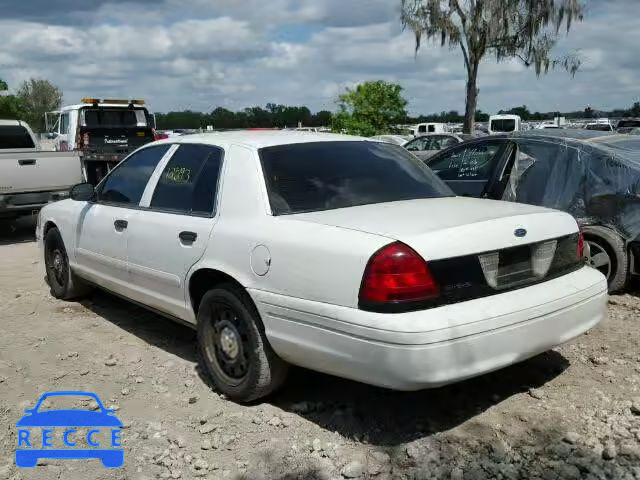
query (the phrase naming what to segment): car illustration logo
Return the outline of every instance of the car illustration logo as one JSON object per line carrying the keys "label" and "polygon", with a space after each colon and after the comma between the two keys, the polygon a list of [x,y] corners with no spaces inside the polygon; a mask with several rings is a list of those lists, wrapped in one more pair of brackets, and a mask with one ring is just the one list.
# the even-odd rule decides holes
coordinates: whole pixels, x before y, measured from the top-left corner
{"label": "car illustration logo", "polygon": [[519,228],[514,231],[514,235],[519,238],[525,237],[527,234],[527,230],[523,228]]}
{"label": "car illustration logo", "polygon": [[[15,452],[15,464],[21,468],[31,468],[36,466],[39,459],[88,459],[99,458],[105,468],[120,468],[124,462],[124,453],[121,443],[121,428],[123,424],[114,414],[114,410],[105,408],[96,393],[77,391],[56,391],[43,394],[33,409],[25,409],[26,414],[17,422],[18,432],[18,446]],[[78,409],[61,409],[41,410],[41,405],[46,398],[60,396],[90,398],[96,401],[99,408],[97,411]],[[54,436],[54,428],[63,430],[60,445],[56,445],[59,441],[59,435]],[[79,433],[78,428],[89,429],[85,435]]]}

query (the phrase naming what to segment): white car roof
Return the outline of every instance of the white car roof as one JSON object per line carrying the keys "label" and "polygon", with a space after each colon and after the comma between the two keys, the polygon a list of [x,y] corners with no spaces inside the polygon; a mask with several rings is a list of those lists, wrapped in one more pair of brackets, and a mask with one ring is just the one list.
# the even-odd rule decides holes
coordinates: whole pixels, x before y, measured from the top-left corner
{"label": "white car roof", "polygon": [[282,145],[302,143],[338,141],[366,141],[367,139],[363,137],[326,133],[283,130],[265,131],[254,131],[246,130],[244,131],[236,131],[216,132],[188,135],[168,140],[171,143],[196,143],[216,145],[220,146],[225,145],[241,145],[256,149],[267,147]]}
{"label": "white car roof", "polygon": [[21,126],[22,124],[23,123],[17,120],[10,120],[0,119],[0,126]]}

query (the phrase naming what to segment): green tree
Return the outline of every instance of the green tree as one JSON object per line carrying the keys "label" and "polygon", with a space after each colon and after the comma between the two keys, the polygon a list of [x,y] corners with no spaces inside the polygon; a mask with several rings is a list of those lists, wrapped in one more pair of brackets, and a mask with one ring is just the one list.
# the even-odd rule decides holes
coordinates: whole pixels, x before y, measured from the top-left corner
{"label": "green tree", "polygon": [[332,114],[330,111],[322,110],[312,116],[312,126],[319,127],[325,127],[330,125],[332,120]]}
{"label": "green tree", "polygon": [[20,101],[24,109],[24,118],[34,130],[40,132],[44,131],[45,127],[44,115],[47,112],[59,109],[62,103],[62,93],[61,89],[45,79],[36,79],[32,78],[24,82],[19,88],[16,95]]}
{"label": "green tree", "polygon": [[490,117],[490,115],[486,113],[485,113],[478,109],[475,114],[475,122],[488,122]]}
{"label": "green tree", "polygon": [[[0,93],[0,119],[6,119],[19,120],[23,119],[23,112],[24,114],[23,106],[19,98],[13,95],[4,94]],[[6,92],[8,89],[8,84],[0,78],[0,92]]]}
{"label": "green tree", "polygon": [[332,129],[336,131],[343,131],[350,134],[369,136],[394,132],[396,124],[400,123],[406,116],[406,108],[407,102],[402,95],[402,86],[380,80],[362,83],[353,89],[347,88],[346,92],[338,97],[339,111],[332,117]]}
{"label": "green tree", "polygon": [[634,102],[634,103],[630,111],[632,117],[640,117],[640,102]]}
{"label": "green tree", "polygon": [[580,65],[580,58],[574,54],[552,59],[551,54],[561,27],[565,25],[568,33],[574,19],[582,20],[584,7],[581,0],[401,0],[401,22],[414,32],[416,40],[416,54],[420,48],[422,39],[438,39],[442,46],[461,47],[467,74],[464,132],[472,132],[479,91],[477,87],[477,81],[480,63],[487,54],[494,54],[497,60],[517,58],[527,67],[533,66],[537,75],[561,65],[574,76]]}

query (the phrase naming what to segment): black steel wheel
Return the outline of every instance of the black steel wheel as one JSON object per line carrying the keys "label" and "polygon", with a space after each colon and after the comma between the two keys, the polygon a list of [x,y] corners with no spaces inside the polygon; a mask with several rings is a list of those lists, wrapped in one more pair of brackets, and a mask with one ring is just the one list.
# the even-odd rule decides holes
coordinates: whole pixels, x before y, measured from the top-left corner
{"label": "black steel wheel", "polygon": [[271,347],[266,337],[261,319],[249,295],[240,287],[234,284],[224,284],[207,292],[201,300],[197,315],[198,327],[198,343],[201,363],[204,370],[210,377],[216,390],[239,402],[248,402],[267,395],[279,387],[284,381],[288,368],[286,363],[278,357]]}
{"label": "black steel wheel", "polygon": [[55,298],[67,300],[85,295],[91,290],[91,287],[74,274],[70,267],[67,252],[61,235],[58,229],[54,227],[49,229],[46,234],[44,240],[44,258],[47,283],[49,284],[51,293]]}

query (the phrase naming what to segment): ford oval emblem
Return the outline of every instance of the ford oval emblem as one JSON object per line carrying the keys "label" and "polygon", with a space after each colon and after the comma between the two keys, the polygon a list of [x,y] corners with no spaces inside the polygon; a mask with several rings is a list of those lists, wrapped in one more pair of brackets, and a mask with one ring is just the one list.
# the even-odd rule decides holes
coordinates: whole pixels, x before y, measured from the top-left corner
{"label": "ford oval emblem", "polygon": [[523,228],[519,228],[514,231],[514,235],[519,238],[525,237],[527,234],[527,230]]}

